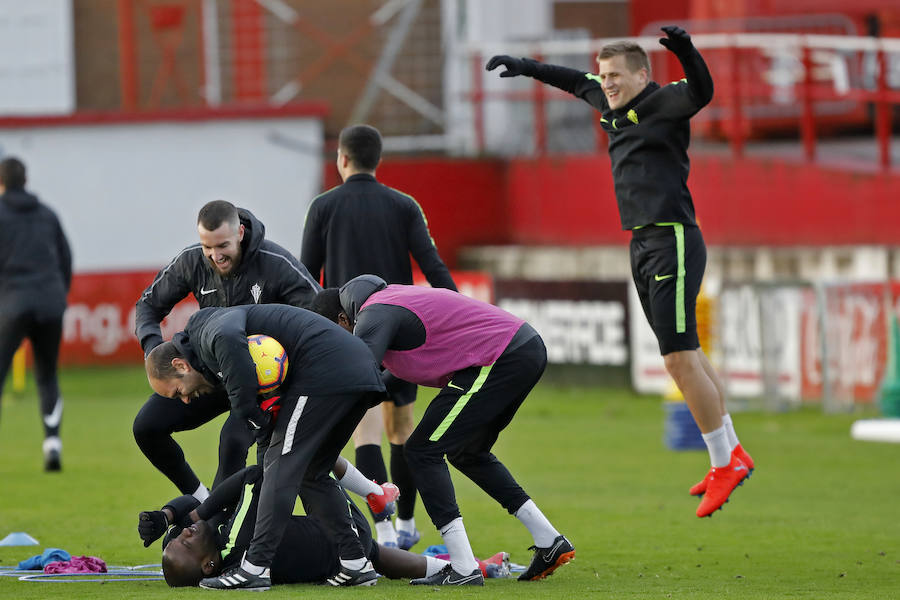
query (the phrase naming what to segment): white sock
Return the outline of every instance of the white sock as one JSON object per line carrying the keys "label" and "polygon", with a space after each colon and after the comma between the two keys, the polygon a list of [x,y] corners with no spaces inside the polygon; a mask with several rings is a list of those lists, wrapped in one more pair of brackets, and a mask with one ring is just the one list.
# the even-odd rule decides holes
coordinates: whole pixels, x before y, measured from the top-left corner
{"label": "white sock", "polygon": [[54,450],[61,454],[62,446],[60,438],[56,436],[51,436],[44,439],[42,445],[42,450],[45,455]]}
{"label": "white sock", "polygon": [[267,569],[266,567],[258,566],[251,563],[245,558],[242,558],[241,568],[248,573],[259,576],[259,575],[263,575],[268,576]]}
{"label": "white sock", "polygon": [[453,568],[458,574],[467,575],[478,567],[466,533],[462,518],[458,517],[439,530],[450,555],[450,561]]}
{"label": "white sock", "polygon": [[404,531],[411,534],[416,531],[415,520],[413,516],[412,518],[408,519],[403,519],[397,518],[395,523],[395,527],[397,531]]}
{"label": "white sock", "polygon": [[210,495],[209,491],[203,483],[201,482],[196,490],[192,494],[200,503],[204,502]]}
{"label": "white sock", "polygon": [[362,497],[366,497],[368,494],[373,493],[377,495],[383,495],[383,490],[381,486],[366,477],[348,461],[344,476],[337,481],[346,489]]}
{"label": "white sock", "polygon": [[722,418],[723,425],[725,426],[728,438],[729,444],[732,450],[740,443],[736,434],[730,414],[726,413]]}
{"label": "white sock", "polygon": [[451,564],[448,561],[430,556],[425,556],[426,562],[426,570],[425,577],[429,577],[443,569],[447,564]]}
{"label": "white sock", "polygon": [[531,534],[534,540],[534,545],[539,548],[548,548],[553,545],[553,542],[560,534],[553,526],[532,500],[530,498],[516,511],[515,515],[525,526]]}
{"label": "white sock", "polygon": [[378,543],[382,545],[389,543],[397,544],[397,535],[390,519],[389,518],[376,522],[375,525]]}
{"label": "white sock", "polygon": [[363,569],[367,562],[367,560],[364,556],[363,558],[347,560],[341,559],[340,562],[341,565],[350,570],[355,570],[357,571]]}
{"label": "white sock", "polygon": [[731,450],[725,425],[708,433],[703,433],[702,436],[707,446],[709,453],[712,467],[717,468],[727,466],[731,460]]}

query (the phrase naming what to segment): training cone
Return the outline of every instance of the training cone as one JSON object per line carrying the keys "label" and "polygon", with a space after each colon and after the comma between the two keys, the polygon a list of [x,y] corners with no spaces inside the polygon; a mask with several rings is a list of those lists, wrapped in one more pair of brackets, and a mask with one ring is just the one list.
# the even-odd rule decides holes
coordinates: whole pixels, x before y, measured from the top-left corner
{"label": "training cone", "polygon": [[0,546],[21,546],[38,545],[40,542],[25,532],[12,532],[0,541]]}
{"label": "training cone", "polygon": [[701,433],[685,401],[667,401],[663,403],[665,410],[664,443],[670,450],[696,450],[705,449],[706,445]]}

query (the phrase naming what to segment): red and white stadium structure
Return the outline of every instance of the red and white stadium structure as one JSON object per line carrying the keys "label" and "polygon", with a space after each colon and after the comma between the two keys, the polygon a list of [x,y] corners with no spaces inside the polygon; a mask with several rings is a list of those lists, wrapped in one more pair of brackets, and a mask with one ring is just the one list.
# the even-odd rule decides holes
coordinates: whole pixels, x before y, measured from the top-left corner
{"label": "red and white stadium structure", "polygon": [[[604,136],[590,107],[526,78],[501,80],[482,66],[495,53],[529,56],[590,71],[598,48],[608,39],[634,38],[649,50],[656,81],[680,79],[679,64],[656,43],[660,24],[677,23],[690,30],[716,81],[716,99],[693,120],[691,190],[710,253],[702,316],[709,347],[734,397],[764,398],[773,405],[823,399],[827,409],[876,399],[888,362],[889,324],[900,312],[900,173],[894,129],[900,101],[900,7],[895,0],[633,0],[629,2],[540,0],[61,0],[33,3],[0,0],[0,154],[20,155],[29,167],[29,187],[58,211],[73,247],[76,272],[65,323],[63,364],[140,363],[141,351],[132,333],[134,302],[159,268],[196,238],[195,213],[208,199],[223,198],[252,210],[266,225],[268,237],[298,253],[305,210],[313,196],[339,182],[334,166],[335,136],[346,123],[369,122],[384,132],[387,153],[378,178],[415,196],[427,214],[433,238],[468,293],[497,302],[531,320],[547,339],[552,362],[583,366],[610,379],[629,379],[639,391],[659,392],[669,385],[653,341],[634,302],[627,267],[627,235],[619,226]],[[165,322],[168,334],[181,326],[196,304],[186,300]]]}

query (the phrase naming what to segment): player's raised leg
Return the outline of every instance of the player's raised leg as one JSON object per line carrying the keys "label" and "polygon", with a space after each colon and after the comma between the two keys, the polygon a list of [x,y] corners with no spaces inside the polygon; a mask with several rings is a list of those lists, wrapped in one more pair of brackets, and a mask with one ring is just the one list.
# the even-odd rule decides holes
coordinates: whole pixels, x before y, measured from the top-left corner
{"label": "player's raised leg", "polygon": [[[725,392],[721,380],[703,351],[699,348],[698,355],[705,371],[715,385],[719,396],[719,403],[722,416],[722,422],[726,431],[732,456],[735,456],[748,467],[749,472],[748,477],[753,472],[755,465],[752,458],[742,446],[736,434],[731,416],[727,411],[725,403]],[[704,478],[690,488],[689,493],[695,496],[701,496],[705,494],[712,470]]]}

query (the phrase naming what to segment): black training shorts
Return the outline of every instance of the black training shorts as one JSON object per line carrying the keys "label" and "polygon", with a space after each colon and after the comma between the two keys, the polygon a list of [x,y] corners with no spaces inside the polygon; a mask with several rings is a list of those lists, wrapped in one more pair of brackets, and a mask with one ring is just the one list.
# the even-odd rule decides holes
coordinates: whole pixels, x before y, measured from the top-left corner
{"label": "black training shorts", "polygon": [[415,402],[417,394],[417,385],[413,383],[395,377],[391,377],[385,384],[387,393],[391,402],[398,407],[408,405]]}
{"label": "black training shorts", "polygon": [[706,265],[706,247],[698,226],[675,223],[659,223],[632,230],[632,239],[630,245],[630,258],[633,277],[643,310],[657,338],[662,356],[675,351],[696,350],[699,346],[696,323],[696,302]]}

